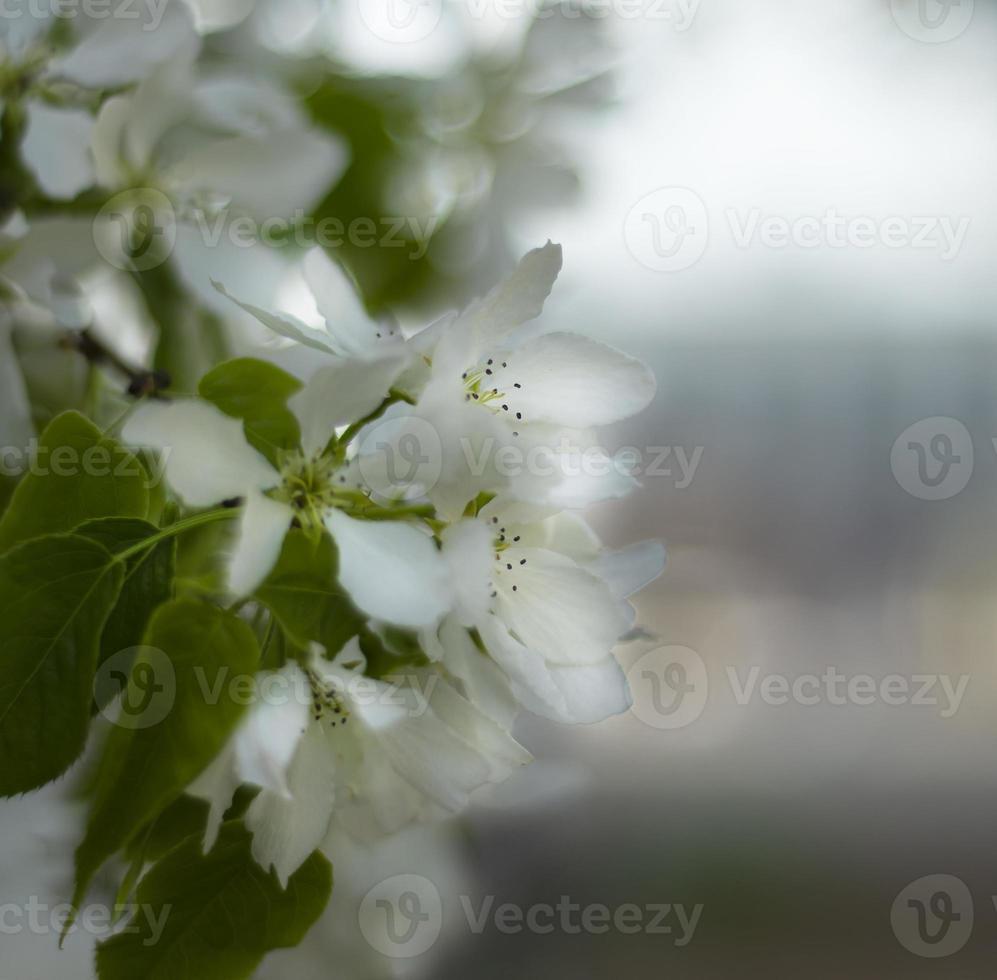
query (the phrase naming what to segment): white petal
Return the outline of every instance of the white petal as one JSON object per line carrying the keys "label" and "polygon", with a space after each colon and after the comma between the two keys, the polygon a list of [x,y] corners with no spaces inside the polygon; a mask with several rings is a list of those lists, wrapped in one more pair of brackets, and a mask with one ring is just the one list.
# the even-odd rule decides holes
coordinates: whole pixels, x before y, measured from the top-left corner
{"label": "white petal", "polygon": [[643,363],[610,347],[579,335],[549,332],[502,354],[489,381],[504,393],[503,401],[509,405],[511,413],[521,413],[525,422],[549,422],[578,429],[618,422],[643,410],[653,399],[656,388],[653,374]]}
{"label": "white petal", "polygon": [[195,51],[198,43],[190,14],[183,4],[171,3],[133,6],[131,16],[110,16],[98,23],[96,29],[84,35],[65,57],[57,59],[52,66],[53,72],[87,88],[113,88],[137,81],[148,75],[152,67],[177,56],[177,51],[190,45]]}
{"label": "white petal", "polygon": [[390,760],[395,771],[422,794],[446,810],[457,813],[466,806],[471,792],[491,781],[492,764],[483,754],[451,730],[429,710],[419,716],[414,715],[404,724],[386,730],[378,735],[378,743]]}
{"label": "white petal", "polygon": [[353,794],[337,810],[337,818],[353,837],[359,840],[372,843],[387,835],[394,834],[417,819],[427,817],[429,809],[425,796],[414,786],[399,775],[385,749],[376,741],[366,739]]}
{"label": "white petal", "polygon": [[407,363],[407,355],[399,350],[361,358],[338,358],[315,372],[303,388],[288,401],[289,406],[301,422],[303,447],[308,452],[322,451],[338,426],[360,420],[375,410],[384,400],[392,385]]}
{"label": "white petal", "polygon": [[240,782],[235,765],[234,736],[223,749],[186,790],[187,794],[210,803],[203,844],[205,854],[212,849],[217,839],[224,815],[232,803],[234,795]]}
{"label": "white petal", "polygon": [[476,645],[467,631],[454,616],[448,616],[441,625],[437,641],[441,648],[441,655],[446,669],[460,681],[468,699],[506,730],[511,728],[517,713],[517,704],[511,691],[509,680],[493,660]]}
{"label": "white petal", "polygon": [[427,387],[412,413],[429,425],[438,437],[440,449],[439,470],[435,483],[428,495],[442,518],[451,522],[459,519],[468,503],[484,491],[500,490],[509,480],[498,468],[502,448],[513,441],[509,428],[483,407],[466,401],[457,375],[455,379],[434,378]]}
{"label": "white petal", "polygon": [[[429,693],[429,704],[434,715],[455,734],[484,756],[490,767],[489,782],[499,782],[511,775],[514,769],[529,764],[532,760],[531,754],[523,747],[502,727],[469,700],[463,697],[447,682],[439,680]],[[429,681],[436,679],[435,675],[424,675],[424,679],[428,678],[425,687],[429,691]]]}
{"label": "white petal", "polygon": [[639,485],[628,470],[625,461],[609,456],[603,449],[590,445],[587,438],[579,439],[580,433],[567,430],[553,430],[549,425],[526,425],[521,431],[519,440],[525,460],[531,461],[510,482],[510,494],[521,500],[550,508],[574,510],[585,508],[599,502],[625,497]]}
{"label": "white petal", "polygon": [[497,593],[496,613],[525,646],[543,654],[550,662],[575,665],[595,663],[605,658],[630,625],[629,617],[623,604],[612,595],[605,583],[567,558],[541,549],[522,549],[514,547],[502,552],[495,581]]}
{"label": "white petal", "polygon": [[461,623],[469,627],[474,625],[489,611],[494,555],[494,532],[480,520],[464,520],[448,527],[442,534],[442,553],[449,569],[455,600],[455,611]]}
{"label": "white petal", "polygon": [[605,552],[584,567],[605,581],[615,596],[625,598],[637,593],[660,576],[665,568],[666,560],[665,546],[659,541],[644,541],[624,549],[612,552]]}
{"label": "white petal", "polygon": [[615,657],[610,656],[596,664],[581,666],[554,666],[550,668],[551,679],[564,699],[566,713],[562,720],[577,724],[593,724],[625,712],[631,707],[632,699],[626,675]]}
{"label": "white petal", "polygon": [[489,651],[512,682],[513,693],[525,708],[543,717],[569,724],[593,724],[628,710],[631,698],[625,674],[615,658],[611,656],[591,665],[577,666],[553,666],[540,654],[520,644],[494,616],[482,624],[481,632]]}
{"label": "white petal", "polygon": [[193,91],[198,42],[193,41],[186,44],[170,59],[160,64],[144,78],[132,95],[129,117],[123,136],[122,154],[134,168],[142,168],[150,165],[161,142],[170,129],[187,119],[193,107]]}
{"label": "white petal", "polygon": [[545,247],[529,252],[509,277],[497,286],[484,298],[474,303],[436,336],[432,334],[416,342],[423,348],[432,346],[433,373],[437,375],[458,377],[463,371],[477,363],[483,350],[514,331],[523,324],[539,316],[561,268],[562,256],[561,246],[548,243]]}
{"label": "white petal", "polygon": [[344,144],[332,135],[301,128],[292,128],[272,132],[262,136],[237,136],[200,145],[167,170],[164,177],[180,190],[194,196],[206,192],[223,193],[240,208],[247,210],[262,221],[277,216],[291,216],[296,209],[307,209],[335,183],[347,165],[348,155]]}
{"label": "white petal", "polygon": [[328,336],[323,331],[315,329],[288,315],[279,315],[271,313],[259,307],[242,301],[230,294],[220,282],[212,280],[212,284],[217,291],[278,335],[296,342],[325,354],[332,355],[336,353],[330,344]]}
{"label": "white petal", "polygon": [[288,774],[298,747],[310,720],[310,690],[304,672],[294,663],[289,663],[279,671],[260,673],[256,678],[260,699],[252,708],[233,739],[237,770],[241,782],[253,784],[289,799],[293,797],[288,780]]}
{"label": "white petal", "polygon": [[402,626],[420,628],[432,625],[439,620],[449,607],[451,599],[446,565],[430,537],[413,527],[399,522],[355,520],[338,511],[330,511],[325,523],[335,539],[339,552],[339,579],[357,605],[371,616]]}
{"label": "white petal", "polygon": [[329,333],[336,347],[342,352],[352,354],[367,350],[381,342],[377,335],[381,332],[379,324],[368,315],[360,299],[356,285],[343,268],[331,259],[321,247],[315,247],[308,252],[303,261],[303,274],[321,315],[325,318]]}
{"label": "white petal", "polygon": [[193,13],[196,29],[202,33],[208,33],[229,28],[236,25],[249,16],[256,4],[255,0],[184,0]]}
{"label": "white petal", "polygon": [[229,589],[237,598],[249,595],[264,581],[279,557],[285,536],[294,517],[293,510],[286,504],[272,500],[254,489],[246,494],[246,500],[241,517],[237,545],[229,564]]}
{"label": "white petal", "polygon": [[301,739],[288,773],[288,785],[292,798],[287,800],[281,795],[268,790],[262,791],[251,804],[245,816],[246,827],[253,833],[252,854],[263,868],[274,868],[282,885],[286,887],[288,879],[322,842],[327,832],[335,798],[335,758],[323,725],[312,722]]}
{"label": "white petal", "polygon": [[52,197],[70,199],[95,183],[95,172],[89,149],[94,120],[90,113],[80,109],[52,107],[40,102],[31,102],[28,107],[28,125],[21,147],[23,158],[36,177],[43,190]]}
{"label": "white petal", "polygon": [[494,339],[539,316],[561,269],[563,259],[561,246],[549,242],[544,246],[529,252],[521,261],[514,272],[503,282],[493,289],[468,315],[478,330]]}
{"label": "white petal", "polygon": [[96,181],[103,187],[112,188],[125,184],[128,178],[125,156],[125,132],[131,117],[132,99],[126,95],[116,95],[108,99],[102,104],[93,126],[91,136],[91,150],[94,161]]}
{"label": "white petal", "polygon": [[506,541],[519,540],[515,542],[522,547],[543,548],[566,556],[579,563],[591,562],[599,556],[602,549],[597,535],[580,515],[568,511],[551,513],[551,509],[527,503],[514,502],[497,498],[480,511],[479,518],[490,523],[497,517],[497,527],[505,529]]}
{"label": "white petal", "polygon": [[170,403],[147,403],[140,406],[126,423],[122,433],[124,443],[162,451],[167,482],[190,506],[207,506],[257,490],[273,487],[280,478],[269,462],[246,442],[241,422],[227,416],[208,403],[189,400]]}

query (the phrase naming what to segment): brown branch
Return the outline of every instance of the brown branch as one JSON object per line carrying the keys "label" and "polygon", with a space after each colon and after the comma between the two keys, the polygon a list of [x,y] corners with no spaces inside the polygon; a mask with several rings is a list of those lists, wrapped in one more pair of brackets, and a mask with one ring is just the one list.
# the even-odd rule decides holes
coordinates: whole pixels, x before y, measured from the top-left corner
{"label": "brown branch", "polygon": [[109,366],[128,380],[127,392],[130,396],[161,398],[163,391],[170,387],[171,379],[168,373],[159,369],[150,369],[136,368],[129,364],[115,352],[106,346],[88,329],[80,331],[69,331],[65,339],[66,346],[77,351],[93,364]]}

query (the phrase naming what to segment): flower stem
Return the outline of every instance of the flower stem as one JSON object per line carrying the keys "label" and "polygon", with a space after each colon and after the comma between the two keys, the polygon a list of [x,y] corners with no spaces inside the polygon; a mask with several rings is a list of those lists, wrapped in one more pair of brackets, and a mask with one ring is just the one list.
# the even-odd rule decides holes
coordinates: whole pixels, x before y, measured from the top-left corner
{"label": "flower stem", "polygon": [[414,398],[400,389],[391,388],[388,395],[376,409],[365,417],[349,426],[338,439],[339,444],[344,447],[348,445],[364,427],[379,418],[393,405],[399,402],[404,402],[410,405],[415,404]]}

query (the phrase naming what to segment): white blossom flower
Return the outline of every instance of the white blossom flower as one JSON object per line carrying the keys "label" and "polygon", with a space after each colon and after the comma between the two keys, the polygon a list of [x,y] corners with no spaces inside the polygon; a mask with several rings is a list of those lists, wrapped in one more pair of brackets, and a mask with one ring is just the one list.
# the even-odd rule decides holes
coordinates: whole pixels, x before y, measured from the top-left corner
{"label": "white blossom flower", "polygon": [[517,767],[527,764],[532,757],[503,730],[468,702],[437,674],[381,681],[363,675],[367,665],[356,637],[331,661],[314,652],[307,668],[291,662],[278,673],[282,684],[275,686],[262,676],[258,689],[288,692],[286,696],[265,698],[255,705],[227,747],[187,791],[211,803],[205,846],[211,849],[223,814],[240,783],[262,787],[244,817],[254,835],[253,854],[262,866],[274,868],[282,884],[326,838],[333,818],[360,839],[394,832],[413,820],[461,811],[467,804],[471,793],[483,785],[504,780]]}
{"label": "white blossom flower", "polygon": [[650,540],[619,552],[604,552],[597,537],[579,516],[497,499],[483,509],[476,520],[464,520],[443,532],[443,553],[451,567],[456,598],[455,609],[439,629],[424,636],[424,643],[495,717],[508,720],[510,706],[501,688],[496,689],[493,667],[487,666],[467,629],[475,629],[488,654],[506,677],[513,699],[534,712],[564,722],[594,722],[626,710],[631,704],[626,679],[612,652],[615,645],[634,625],[634,611],[625,599],[655,579],[664,568],[665,556],[662,544]]}
{"label": "white blossom flower", "polygon": [[229,565],[229,588],[238,596],[248,595],[263,581],[279,555],[285,535],[293,520],[314,533],[331,532],[339,550],[339,579],[358,607],[372,617],[408,627],[424,627],[437,621],[450,605],[444,564],[430,537],[414,525],[400,521],[358,520],[346,513],[356,501],[334,455],[323,451],[338,426],[362,417],[377,407],[405,360],[398,355],[342,362],[319,373],[289,403],[299,418],[304,438],[302,451],[287,454],[279,470],[246,441],[241,422],[227,416],[208,403],[192,400],[141,405],[127,422],[122,435],[126,443],[163,451],[166,481],[190,507],[206,507],[234,498],[245,499],[236,545]]}
{"label": "white blossom flower", "polygon": [[[238,76],[202,77],[195,68],[196,48],[192,45],[152,72],[133,92],[114,96],[103,103],[94,128],[92,147],[98,184],[112,190],[143,188],[162,192],[182,215],[188,208],[208,212],[228,206],[260,220],[292,214],[295,208],[307,208],[334,183],[347,164],[347,151],[339,139],[309,127],[294,101],[259,81]],[[272,179],[278,169],[282,179]]]}
{"label": "white blossom flower", "polygon": [[[639,361],[604,344],[569,332],[541,333],[535,324],[561,268],[561,247],[550,243],[526,255],[511,276],[459,316],[446,316],[408,340],[368,316],[344,272],[317,248],[305,256],[304,273],[327,325],[322,331],[244,303],[240,305],[277,333],[328,356],[386,346],[404,346],[416,355],[401,383],[417,401],[413,408],[400,406],[384,417],[393,420],[390,444],[380,446],[380,453],[397,452],[396,445],[413,436],[421,440],[427,424],[439,439],[441,452],[422,455],[440,471],[428,475],[416,469],[408,474],[413,484],[429,487],[428,495],[442,516],[453,521],[480,492],[504,490],[523,499],[576,508],[629,493],[636,481],[596,447],[590,429],[620,421],[646,408],[656,392],[653,374]],[[499,465],[510,450],[522,462],[511,472]],[[580,457],[588,463],[578,473]]]}
{"label": "white blossom flower", "polygon": [[8,63],[9,74],[20,74],[28,81],[22,98],[28,123],[20,153],[42,188],[51,197],[68,199],[94,184],[95,170],[89,147],[94,120],[87,108],[62,101],[59,87],[68,84],[90,91],[123,86],[138,81],[157,65],[173,57],[183,46],[197,46],[190,14],[182,4],[172,3],[163,8],[153,31],[140,17],[75,18],[79,37],[67,52],[57,52],[45,38],[57,20],[54,8],[44,17],[42,8],[22,17],[4,17],[0,23],[0,53]]}

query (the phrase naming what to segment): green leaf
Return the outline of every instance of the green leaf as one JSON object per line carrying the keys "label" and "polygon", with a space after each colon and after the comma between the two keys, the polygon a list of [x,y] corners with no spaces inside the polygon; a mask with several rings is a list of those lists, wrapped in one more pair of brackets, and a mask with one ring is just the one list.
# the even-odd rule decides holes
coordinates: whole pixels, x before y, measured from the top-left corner
{"label": "green leaf", "polygon": [[111,516],[146,518],[149,506],[148,475],[137,458],[114,440],[106,437],[84,416],[71,411],[54,418],[40,438],[37,460],[18,485],[0,524],[0,552],[31,538],[72,530],[87,520]]}
{"label": "green leaf", "polygon": [[332,889],[332,867],[317,851],[291,877],[284,891],[273,873],[264,871],[251,856],[251,835],[238,821],[223,824],[218,842],[209,854],[203,855],[200,835],[192,836],[161,860],[141,881],[136,896],[139,911],[126,931],[102,943],[97,950],[97,972],[100,980],[201,980],[240,980],[250,977],[268,951],[298,946],[327,905]]}
{"label": "green leaf", "polygon": [[299,647],[305,648],[313,641],[322,644],[330,657],[337,653],[349,639],[360,631],[366,620],[338,584],[338,553],[330,535],[323,534],[318,540],[311,540],[304,532],[294,529],[287,534],[278,562],[262,586],[257,590],[255,597],[269,608],[292,641]]}
{"label": "green leaf", "polygon": [[4,751],[0,765],[0,795],[8,796],[34,789],[59,776],[83,751],[90,720],[91,695],[101,633],[122,586],[123,568],[100,544],[77,535],[39,537],[0,556],[0,622],[4,631],[0,661],[0,745]]}
{"label": "green leaf", "polygon": [[366,659],[366,674],[371,677],[381,679],[405,667],[425,667],[431,662],[422,648],[417,633],[388,625],[381,627],[380,635],[366,626],[360,633],[360,647]]}
{"label": "green leaf", "polygon": [[[176,540],[171,538],[130,557],[125,564],[124,580],[119,598],[105,626],[101,640],[98,666],[116,654],[141,644],[149,619],[158,607],[172,598],[176,545]],[[117,554],[130,546],[155,534],[159,529],[148,522],[126,518],[106,518],[85,523],[78,528],[76,533],[96,541],[113,554]]]}
{"label": "green leaf", "polygon": [[216,364],[230,356],[225,327],[221,319],[197,301],[183,284],[172,261],[165,261],[153,268],[134,272],[133,276],[142,294],[148,313],[158,329],[158,338],[154,354],[154,367],[167,373],[171,381],[170,390],[176,393],[193,394],[196,390],[198,380]]}
{"label": "green leaf", "polygon": [[125,704],[152,704],[147,699],[151,690],[166,697],[166,712],[160,700],[148,722],[137,716],[124,717],[109,735],[96,781],[96,788],[86,835],[76,852],[77,882],[74,905],[78,905],[92,877],[101,864],[172,803],[222,749],[245,708],[244,699],[228,696],[233,679],[255,673],[260,655],[251,628],[231,613],[191,600],[177,600],[160,607],[153,616],[123,696]]}
{"label": "green leaf", "polygon": [[[147,862],[158,860],[189,837],[196,834],[203,838],[211,805],[205,800],[184,794],[175,800],[145,828],[133,838],[126,848],[125,855],[128,860],[140,859]],[[258,788],[245,786],[237,790],[232,804],[225,814],[226,821],[241,818],[258,792]]]}
{"label": "green leaf", "polygon": [[198,391],[201,397],[213,403],[227,415],[243,420],[245,433],[249,443],[276,465],[281,451],[292,450],[300,446],[301,434],[297,418],[287,407],[287,400],[303,387],[296,378],[272,364],[251,358],[241,358],[221,364],[200,380]]}

